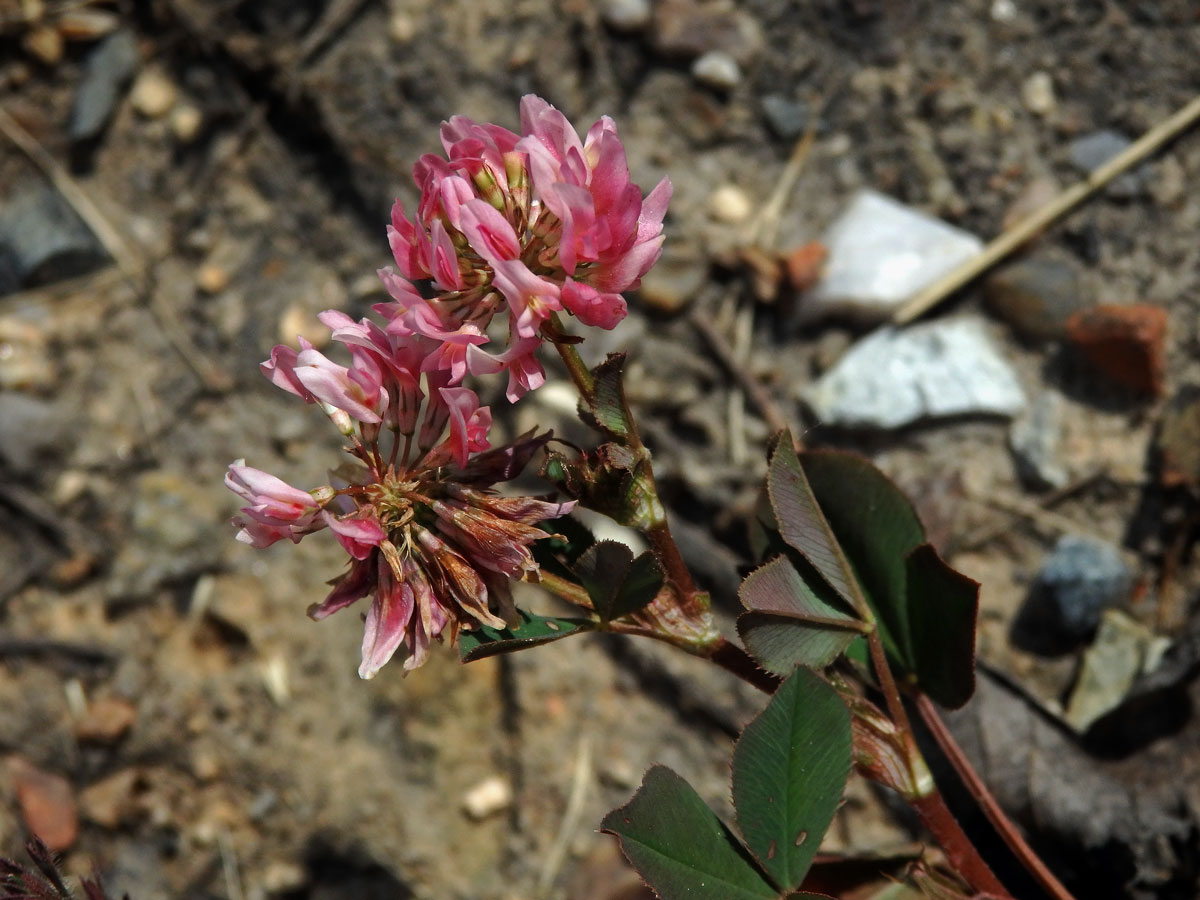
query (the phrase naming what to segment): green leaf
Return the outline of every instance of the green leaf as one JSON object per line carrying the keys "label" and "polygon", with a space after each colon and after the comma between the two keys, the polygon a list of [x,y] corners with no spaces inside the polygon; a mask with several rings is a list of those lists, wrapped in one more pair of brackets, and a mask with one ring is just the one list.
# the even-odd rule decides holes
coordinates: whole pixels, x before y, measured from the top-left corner
{"label": "green leaf", "polygon": [[852,609],[855,605],[855,592],[852,585],[853,576],[838,544],[838,540],[809,484],[795,451],[790,434],[785,431],[770,461],[767,479],[768,493],[780,534],[786,543],[800,553],[829,585]]}
{"label": "green leaf", "polygon": [[788,617],[756,612],[746,612],[737,619],[737,630],[748,651],[758,664],[771,673],[785,677],[799,665],[821,668],[829,665],[842,654],[860,632],[812,626]]}
{"label": "green leaf", "polygon": [[576,563],[575,574],[582,586],[587,590],[596,612],[604,622],[638,611],[653,600],[662,586],[664,577],[661,567],[651,553],[645,552],[635,559],[629,547],[617,541],[601,541],[590,548]]}
{"label": "green leaf", "polygon": [[785,677],[799,664],[819,669],[828,666],[862,631],[862,624],[855,618],[847,614],[829,586],[812,571],[807,581],[787,557],[779,556],[750,574],[739,587],[739,597],[749,611],[738,619],[738,630],[749,651],[763,668]]}
{"label": "green leaf", "polygon": [[733,753],[733,798],[740,830],[756,859],[785,891],[799,889],[841,800],[852,761],[850,713],[833,688],[810,670],[800,667],[778,689],[764,711],[746,727]]}
{"label": "green leaf", "polygon": [[617,836],[625,855],[661,900],[776,900],[779,894],[759,872],[738,840],[710,809],[685,780],[665,766],[654,766],[647,773],[639,790],[625,806],[612,811],[602,820],[602,829]]}
{"label": "green leaf", "polygon": [[906,592],[918,684],[930,697],[945,707],[953,709],[963,706],[975,691],[975,639],[977,619],[979,584],[945,564],[930,544],[921,544],[906,559],[907,582]]}
{"label": "green leaf", "polygon": [[626,400],[623,388],[623,368],[626,357],[625,353],[612,353],[599,365],[590,371],[594,381],[594,402],[588,407],[581,398],[579,408],[579,415],[584,422],[614,438],[627,438],[632,432]]}
{"label": "green leaf", "polygon": [[508,653],[555,641],[573,634],[594,629],[594,622],[584,619],[537,616],[522,610],[517,610],[522,622],[515,628],[498,629],[482,626],[475,631],[459,633],[460,658],[464,663],[503,653]]}
{"label": "green leaf", "polygon": [[809,486],[842,548],[881,626],[881,634],[886,650],[910,673],[916,669],[908,607],[906,558],[910,552],[925,541],[924,531],[909,501],[896,485],[866,459],[850,453],[831,451],[814,451],[804,453],[802,465]]}

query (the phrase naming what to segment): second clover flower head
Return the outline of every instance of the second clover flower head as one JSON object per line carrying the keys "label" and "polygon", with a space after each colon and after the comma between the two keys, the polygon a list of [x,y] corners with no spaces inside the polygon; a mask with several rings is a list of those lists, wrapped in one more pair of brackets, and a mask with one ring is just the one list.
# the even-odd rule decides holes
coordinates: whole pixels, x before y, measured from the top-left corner
{"label": "second clover flower head", "polygon": [[[662,223],[672,188],[665,178],[645,197],[631,180],[624,149],[613,123],[607,116],[595,123],[582,141],[564,114],[538,97],[529,94],[521,100],[521,134],[458,116],[443,123],[441,135],[446,158],[427,153],[413,168],[421,196],[411,219],[397,200],[388,234],[398,273],[389,268],[379,272],[394,302],[376,307],[388,319],[387,332],[398,335],[417,334],[442,344],[429,365],[449,374],[448,384],[458,384],[467,373],[480,375],[508,372],[507,398],[514,401],[546,379],[536,356],[548,318],[563,310],[587,325],[611,329],[627,314],[622,292],[634,288],[662,251]],[[489,324],[501,313],[507,313],[507,344],[500,352],[490,349]],[[432,296],[422,296],[413,282],[429,282]]]}
{"label": "second clover flower head", "polygon": [[239,539],[261,549],[285,538],[297,543],[304,536],[327,527],[349,555],[349,567],[322,602],[309,609],[317,620],[370,595],[359,674],[368,679],[399,651],[408,670],[424,663],[431,642],[486,625],[499,628],[516,621],[507,580],[538,577],[529,544],[548,535],[536,523],[566,514],[574,504],[498,496],[491,488],[516,476],[549,436],[526,435],[506,447],[489,446],[490,412],[469,388],[450,385],[451,371],[434,364],[444,347],[430,337],[392,332],[367,319],[357,321],[333,309],[320,317],[349,352],[350,365],[342,366],[302,339],[300,351],[278,345],[261,369],[273,383],[311,403],[319,404],[350,442],[353,462],[336,470],[340,488],[330,484],[306,492],[239,460],[228,468],[226,483],[245,503],[235,521]]}

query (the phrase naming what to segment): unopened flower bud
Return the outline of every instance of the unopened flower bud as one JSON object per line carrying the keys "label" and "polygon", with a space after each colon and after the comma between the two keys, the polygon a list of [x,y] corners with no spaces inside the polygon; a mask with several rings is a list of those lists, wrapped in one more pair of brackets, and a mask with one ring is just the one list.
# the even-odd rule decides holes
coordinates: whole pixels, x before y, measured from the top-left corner
{"label": "unopened flower bud", "polygon": [[321,406],[323,410],[330,419],[341,434],[348,437],[353,435],[355,429],[353,420],[347,412],[343,410],[326,403],[322,402]]}
{"label": "unopened flower bud", "polygon": [[336,495],[336,489],[329,485],[325,485],[311,490],[309,492],[319,506],[323,507],[331,501]]}
{"label": "unopened flower bud", "polygon": [[503,212],[505,211],[505,197],[504,193],[487,167],[482,167],[472,175],[472,180],[480,192],[480,197],[486,201],[497,210]]}

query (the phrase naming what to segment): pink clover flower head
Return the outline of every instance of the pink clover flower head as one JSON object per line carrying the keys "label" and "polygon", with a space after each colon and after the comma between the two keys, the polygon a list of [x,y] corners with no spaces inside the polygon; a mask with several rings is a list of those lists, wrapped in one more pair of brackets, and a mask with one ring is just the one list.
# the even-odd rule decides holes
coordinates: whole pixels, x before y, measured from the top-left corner
{"label": "pink clover flower head", "polygon": [[[385,268],[379,273],[395,302],[376,309],[389,318],[388,332],[411,332],[443,343],[450,334],[459,338],[454,351],[436,356],[434,364],[451,370],[451,384],[459,384],[467,372],[510,370],[508,398],[514,399],[541,382],[528,342],[543,339],[546,321],[563,310],[587,325],[611,330],[628,311],[621,292],[635,288],[662,251],[662,224],[672,188],[665,178],[645,198],[630,176],[625,150],[612,120],[604,116],[581,138],[563,114],[541,98],[527,94],[520,104],[521,134],[456,116],[443,124],[441,135],[445,158],[426,153],[413,168],[421,198],[411,219],[397,200],[387,234],[398,272]],[[508,348],[484,350],[493,317],[508,313]],[[422,298],[413,281],[430,283],[430,296]]]}
{"label": "pink clover flower head", "polygon": [[[568,513],[574,504],[497,496],[494,486],[517,476],[550,436],[528,433],[505,447],[490,448],[491,412],[471,389],[456,383],[456,366],[466,371],[482,337],[477,325],[440,319],[435,308],[385,305],[386,326],[331,310],[319,316],[351,359],[342,366],[302,340],[299,351],[277,346],[261,369],[271,382],[311,403],[319,403],[350,442],[347,450],[355,461],[336,470],[343,487],[326,485],[307,492],[239,460],[229,467],[225,483],[245,504],[235,522],[240,540],[262,549],[286,537],[296,543],[305,535],[328,528],[346,552],[350,563],[324,600],[310,608],[309,615],[319,620],[368,596],[360,675],[368,679],[399,652],[407,670],[423,664],[433,641],[456,640],[460,631],[517,622],[508,584],[510,578],[536,579],[538,568],[529,546],[549,535],[536,524]],[[539,341],[536,337],[516,346],[525,354]],[[390,327],[403,318],[415,327]],[[510,361],[485,358],[499,367]],[[441,341],[421,333],[436,330]],[[535,376],[524,374],[525,384],[534,384]],[[509,372],[525,372],[523,361]],[[439,365],[450,354],[453,365]]]}

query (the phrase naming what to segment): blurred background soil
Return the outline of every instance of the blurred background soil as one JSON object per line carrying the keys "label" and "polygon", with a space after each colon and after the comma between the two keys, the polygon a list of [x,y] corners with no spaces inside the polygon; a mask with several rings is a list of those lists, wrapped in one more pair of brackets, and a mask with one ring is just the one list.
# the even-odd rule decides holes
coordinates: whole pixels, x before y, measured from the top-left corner
{"label": "blurred background soil", "polygon": [[[770,424],[697,321],[812,445],[846,446],[866,454],[907,488],[948,560],[983,583],[979,699],[952,723],[999,795],[1080,897],[1195,897],[1200,866],[1200,729],[1193,713],[1200,638],[1193,557],[1200,475],[1200,192],[1200,134],[1185,137],[1056,225],[1023,253],[1042,274],[1004,266],[927,317],[977,319],[1025,394],[1017,415],[965,412],[894,427],[839,427],[818,421],[800,394],[868,330],[863,321],[812,314],[813,245],[861,188],[871,188],[986,240],[1081,174],[1080,142],[1104,131],[1136,139],[1196,93],[1200,16],[1194,3],[826,0],[520,0],[153,0],[125,3],[0,0],[0,688],[0,854],[16,855],[29,827],[63,849],[69,872],[101,871],[115,894],[155,898],[412,898],[613,900],[641,896],[597,824],[655,761],[672,766],[726,813],[730,744],[763,701],[751,688],[661,648],[592,636],[462,668],[448,649],[407,679],[397,666],[364,683],[355,676],[362,628],[354,612],[315,625],[303,615],[341,566],[340,550],[321,538],[257,553],[234,541],[223,469],[237,457],[302,486],[319,484],[340,453],[337,435],[319,413],[271,388],[256,369],[277,341],[328,340],[315,314],[333,306],[359,317],[383,297],[374,269],[390,262],[384,229],[394,197],[413,207],[412,163],[438,147],[438,123],[455,113],[516,128],[520,95],[542,94],[584,130],[601,114],[614,116],[643,189],[669,174],[674,186],[664,258],[631,300],[628,320],[582,345],[591,360],[628,348],[630,386],[686,549],[730,633]],[[826,847],[882,855],[910,852],[922,836],[880,796],[854,782]],[[584,442],[568,383],[548,358],[551,382],[499,419],[500,437],[539,424]],[[1066,320],[1101,303],[1129,307],[1113,340],[1134,350],[1124,370],[1110,347]],[[787,161],[806,132],[814,139],[793,188],[779,192]],[[543,612],[556,606],[531,589],[522,601]],[[1084,581],[1083,598],[1056,589]]]}

